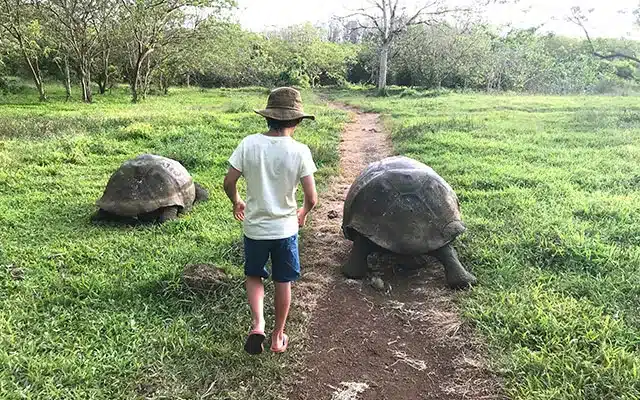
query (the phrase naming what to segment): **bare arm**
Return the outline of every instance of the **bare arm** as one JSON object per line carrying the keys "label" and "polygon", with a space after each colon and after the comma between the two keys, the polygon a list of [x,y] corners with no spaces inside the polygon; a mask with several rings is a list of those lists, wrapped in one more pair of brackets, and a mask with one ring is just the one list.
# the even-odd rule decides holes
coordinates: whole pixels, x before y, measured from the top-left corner
{"label": "bare arm", "polygon": [[301,181],[303,189],[304,195],[304,210],[308,213],[316,207],[318,200],[316,189],[315,180],[313,175],[309,175],[302,178]]}
{"label": "bare arm", "polygon": [[240,221],[244,220],[244,213],[245,205],[238,192],[237,187],[237,183],[242,174],[241,172],[234,168],[230,167],[224,179],[224,189],[226,194],[232,203],[234,211],[234,217]]}
{"label": "bare arm", "polygon": [[314,209],[318,202],[318,198],[315,184],[315,180],[313,175],[308,175],[301,179],[304,195],[304,204],[302,208],[298,210],[298,214],[299,226],[301,227],[305,225],[307,215]]}

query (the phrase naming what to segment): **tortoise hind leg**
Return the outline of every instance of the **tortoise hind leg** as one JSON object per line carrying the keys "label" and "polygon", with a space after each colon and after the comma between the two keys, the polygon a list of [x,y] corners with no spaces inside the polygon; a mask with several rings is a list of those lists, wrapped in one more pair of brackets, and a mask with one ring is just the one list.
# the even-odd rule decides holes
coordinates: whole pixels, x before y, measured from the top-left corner
{"label": "tortoise hind leg", "polygon": [[367,274],[368,270],[367,257],[373,249],[372,243],[366,238],[359,234],[355,234],[353,245],[348,261],[342,266],[342,272],[347,278],[354,279],[364,278]]}
{"label": "tortoise hind leg", "polygon": [[460,262],[455,250],[451,244],[447,244],[441,248],[429,253],[439,260],[443,265],[445,272],[446,281],[448,286],[453,289],[463,289],[475,284],[477,281],[476,277],[465,269]]}

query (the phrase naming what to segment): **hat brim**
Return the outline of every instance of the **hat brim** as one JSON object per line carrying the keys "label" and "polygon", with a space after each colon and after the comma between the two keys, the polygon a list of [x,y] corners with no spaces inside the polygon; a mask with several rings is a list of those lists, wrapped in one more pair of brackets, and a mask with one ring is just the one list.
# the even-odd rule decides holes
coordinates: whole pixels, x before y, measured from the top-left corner
{"label": "hat brim", "polygon": [[282,109],[270,108],[272,109],[254,110],[254,112],[266,118],[283,121],[287,121],[299,119],[307,119],[316,120],[314,115],[288,109]]}

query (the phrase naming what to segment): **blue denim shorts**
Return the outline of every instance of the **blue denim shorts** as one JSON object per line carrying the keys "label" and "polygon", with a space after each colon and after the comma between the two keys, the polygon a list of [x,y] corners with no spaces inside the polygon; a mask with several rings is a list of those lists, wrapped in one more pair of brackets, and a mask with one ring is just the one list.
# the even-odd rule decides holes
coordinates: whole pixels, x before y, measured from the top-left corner
{"label": "blue denim shorts", "polygon": [[273,281],[284,283],[298,280],[300,276],[300,265],[298,249],[298,236],[297,234],[288,238],[273,240],[254,240],[244,236],[245,270],[245,276],[268,278],[267,261],[271,256],[272,272]]}

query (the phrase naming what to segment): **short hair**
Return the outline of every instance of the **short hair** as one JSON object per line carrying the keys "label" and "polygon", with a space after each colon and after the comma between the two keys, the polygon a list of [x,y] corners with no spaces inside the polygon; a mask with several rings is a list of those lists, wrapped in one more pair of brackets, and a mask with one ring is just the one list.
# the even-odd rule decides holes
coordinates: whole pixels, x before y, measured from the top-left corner
{"label": "short hair", "polygon": [[270,118],[266,118],[267,124],[270,129],[277,131],[287,128],[291,128],[297,126],[302,120],[302,118],[298,119],[290,120],[278,120]]}

